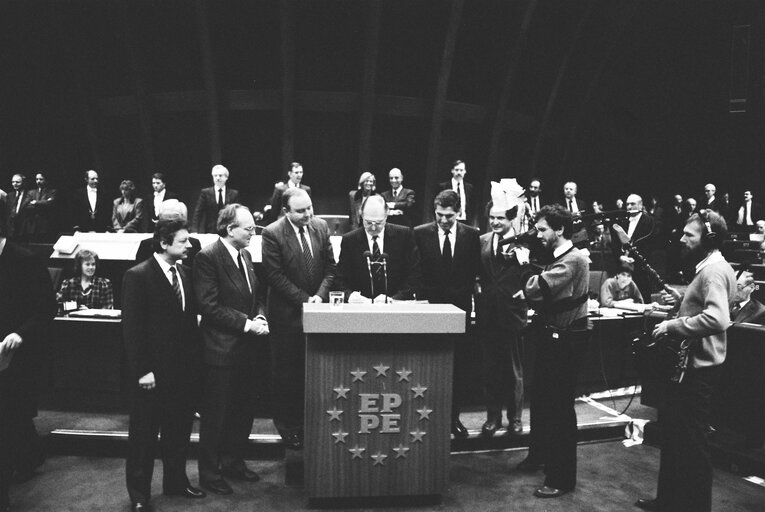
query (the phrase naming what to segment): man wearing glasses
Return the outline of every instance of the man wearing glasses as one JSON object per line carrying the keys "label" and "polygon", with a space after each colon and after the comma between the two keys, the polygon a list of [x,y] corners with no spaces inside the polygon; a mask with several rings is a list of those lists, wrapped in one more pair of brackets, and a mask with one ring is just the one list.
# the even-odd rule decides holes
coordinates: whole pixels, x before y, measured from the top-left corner
{"label": "man wearing glasses", "polygon": [[193,285],[199,312],[202,317],[200,325],[203,339],[204,382],[201,415],[199,453],[199,477],[201,486],[215,494],[229,494],[233,492],[224,477],[253,482],[260,480],[258,474],[247,468],[242,457],[252,426],[256,393],[253,383],[256,343],[253,337],[270,334],[265,315],[265,284],[259,282],[253,268],[251,255],[247,249],[255,229],[254,221],[249,209],[239,204],[232,204],[224,207],[218,215],[217,228],[219,239],[206,247],[196,256],[193,271]]}
{"label": "man wearing glasses", "polygon": [[347,302],[385,302],[391,300],[404,300],[413,299],[420,282],[420,256],[410,228],[386,223],[388,212],[388,206],[381,195],[371,195],[362,202],[360,212],[363,226],[343,235],[336,277],[337,283],[335,287],[344,291]]}

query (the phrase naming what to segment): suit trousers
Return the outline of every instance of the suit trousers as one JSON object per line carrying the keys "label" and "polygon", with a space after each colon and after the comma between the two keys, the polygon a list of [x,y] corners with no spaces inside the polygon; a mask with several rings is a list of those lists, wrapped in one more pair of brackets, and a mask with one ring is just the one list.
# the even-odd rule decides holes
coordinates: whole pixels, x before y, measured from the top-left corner
{"label": "suit trousers", "polygon": [[512,425],[513,420],[520,420],[523,409],[524,390],[522,360],[522,338],[519,331],[511,329],[485,329],[480,332],[484,363],[483,368],[488,419],[501,419],[503,406],[507,408],[507,419]]}
{"label": "suit trousers", "polygon": [[8,501],[9,486],[15,471],[32,471],[42,463],[44,459],[42,444],[35,427],[33,418],[25,414],[18,414],[13,411],[14,404],[1,404],[0,409],[0,505],[5,505]]}
{"label": "suit trousers", "polygon": [[469,376],[474,374],[473,368],[474,364],[480,364],[479,359],[480,355],[473,346],[474,335],[472,326],[466,326],[466,330],[465,334],[455,336],[455,346],[453,362],[453,378],[452,415],[452,420],[458,420],[460,414],[462,405],[466,403],[470,400],[468,385],[468,380]]}
{"label": "suit trousers", "polygon": [[717,380],[720,367],[693,368],[688,371],[681,383],[666,386],[666,398],[659,410],[659,424],[661,428],[661,452],[657,496],[661,510],[676,512],[702,512],[711,510],[712,486],[713,471],[707,437],[709,432],[710,407],[714,384]]}
{"label": "suit trousers", "polygon": [[278,431],[283,434],[295,434],[302,433],[304,421],[305,371],[305,336],[303,332],[281,326],[275,326],[270,334],[272,389],[272,406],[274,423]]}
{"label": "suit trousers", "polygon": [[129,420],[129,433],[128,452],[126,464],[126,481],[131,503],[148,502],[151,496],[151,486],[154,463],[157,450],[157,433],[162,432],[159,443],[163,465],[163,491],[168,492],[178,492],[186,488],[189,484],[186,472],[186,460],[193,420],[193,402],[187,397],[177,395],[172,397],[163,392],[159,386],[152,390],[136,389]]}
{"label": "suit trousers", "polygon": [[254,415],[256,395],[254,387],[253,369],[250,364],[234,366],[217,366],[207,364],[205,370],[200,427],[199,458],[199,469],[200,481],[212,481],[220,479],[220,468],[240,469],[244,467],[243,454],[251,432]]}
{"label": "suit trousers", "polygon": [[572,490],[576,484],[577,460],[577,420],[574,406],[576,385],[580,363],[587,348],[589,331],[553,331],[537,329],[536,352],[530,404],[531,422],[531,440],[528,457],[545,465],[545,485],[566,491]]}

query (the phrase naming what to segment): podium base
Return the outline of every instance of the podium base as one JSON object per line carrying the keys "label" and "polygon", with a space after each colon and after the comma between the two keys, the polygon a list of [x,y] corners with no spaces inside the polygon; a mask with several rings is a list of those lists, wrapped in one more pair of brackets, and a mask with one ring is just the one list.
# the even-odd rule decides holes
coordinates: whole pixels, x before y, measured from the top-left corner
{"label": "podium base", "polygon": [[412,495],[408,496],[390,496],[368,497],[345,497],[323,498],[308,498],[308,508],[315,509],[340,509],[363,508],[379,508],[402,507],[428,506],[439,505],[442,501],[442,495]]}

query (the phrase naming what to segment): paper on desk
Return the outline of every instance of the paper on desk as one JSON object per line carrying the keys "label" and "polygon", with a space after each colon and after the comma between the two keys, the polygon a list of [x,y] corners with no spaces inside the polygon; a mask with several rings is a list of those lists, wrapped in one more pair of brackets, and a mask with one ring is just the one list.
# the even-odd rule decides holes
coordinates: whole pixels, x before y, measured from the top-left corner
{"label": "paper on desk", "polygon": [[121,310],[117,309],[87,309],[83,310],[72,311],[69,315],[71,317],[79,317],[90,318],[97,317],[116,318],[120,318],[121,314]]}

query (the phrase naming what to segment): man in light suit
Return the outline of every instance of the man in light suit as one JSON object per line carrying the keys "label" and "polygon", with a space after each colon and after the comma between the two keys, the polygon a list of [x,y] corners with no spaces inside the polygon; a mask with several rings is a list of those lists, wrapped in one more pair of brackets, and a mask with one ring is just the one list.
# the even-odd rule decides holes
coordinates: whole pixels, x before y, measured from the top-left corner
{"label": "man in light suit", "polygon": [[283,215],[282,196],[285,191],[292,188],[298,188],[304,190],[310,197],[311,193],[311,187],[302,183],[304,172],[302,164],[298,162],[291,162],[288,174],[288,179],[283,182],[279,182],[275,184],[269,207],[265,212],[264,219],[269,223],[275,221]]}
{"label": "man in light suit", "polygon": [[460,207],[460,196],[452,190],[444,190],[437,195],[434,201],[435,221],[418,226],[414,229],[414,236],[421,258],[422,280],[421,297],[432,303],[451,304],[465,311],[466,332],[457,342],[455,347],[452,414],[451,430],[455,437],[466,438],[469,432],[459,419],[461,403],[464,399],[465,378],[468,363],[475,351],[470,345],[471,337],[468,331],[472,309],[472,295],[480,262],[479,230],[456,221]]}
{"label": "man in light suit", "polygon": [[242,457],[251,430],[254,413],[255,390],[253,385],[256,344],[255,336],[266,336],[269,332],[265,314],[265,285],[257,278],[253,268],[251,255],[246,249],[255,230],[254,220],[248,208],[238,204],[232,204],[223,208],[218,217],[218,240],[202,249],[196,256],[193,271],[194,290],[201,317],[201,328],[203,340],[204,382],[200,427],[199,468],[201,486],[215,494],[229,494],[234,492],[223,476],[253,482],[259,480],[258,474],[247,468]]}
{"label": "man in light suit", "polygon": [[455,160],[452,164],[451,174],[453,179],[438,184],[438,191],[449,190],[454,190],[460,197],[460,204],[461,208],[457,220],[472,226],[476,225],[475,213],[473,208],[472,195],[473,186],[464,180],[467,171],[465,162],[461,160]]}
{"label": "man in light suit", "polygon": [[274,424],[288,446],[297,449],[302,448],[303,430],[304,378],[304,362],[305,348],[302,324],[302,304],[307,303],[317,303],[326,302],[335,277],[335,261],[329,235],[329,229],[325,220],[314,218],[311,198],[306,191],[298,188],[291,188],[284,191],[281,197],[284,216],[264,229],[262,243],[263,265],[266,278],[269,285],[268,308],[272,364],[272,383]]}
{"label": "man in light suit", "polygon": [[32,419],[37,415],[37,388],[42,375],[45,333],[56,312],[56,303],[49,275],[43,263],[25,249],[9,241],[6,236],[7,211],[3,210],[0,214],[0,291],[0,350],[0,359],[5,363],[10,356],[10,365],[0,371],[0,511],[5,512],[10,510],[8,487],[15,470],[16,479],[28,479],[44,459],[43,450]]}
{"label": "man in light suit", "polygon": [[193,232],[204,233],[215,233],[217,228],[216,223],[219,213],[225,206],[237,203],[239,203],[239,193],[237,190],[227,187],[226,183],[229,177],[229,171],[224,165],[214,165],[211,172],[214,186],[202,189],[196,204],[192,219],[191,228]]}
{"label": "man in light suit", "polygon": [[125,272],[123,284],[122,313],[123,338],[125,345],[132,403],[129,428],[129,441],[126,468],[127,488],[134,511],[149,510],[153,467],[157,449],[157,434],[161,431],[161,451],[163,463],[163,494],[202,499],[206,493],[190,485],[186,472],[186,459],[195,408],[198,399],[201,367],[201,339],[198,331],[196,310],[189,268],[181,264],[191,246],[185,220],[158,220],[153,237],[155,255]]}
{"label": "man in light suit", "polygon": [[412,227],[413,223],[415,199],[415,192],[402,186],[404,178],[401,169],[394,168],[389,171],[389,181],[392,189],[382,192],[382,196],[388,204],[389,210],[388,220],[390,223]]}
{"label": "man in light suit", "polygon": [[97,172],[93,170],[88,170],[85,174],[86,188],[75,190],[72,197],[72,213],[73,231],[90,232],[90,231],[101,232],[107,231],[111,226],[111,219],[113,202],[102,193],[98,187],[99,181],[99,176]]}
{"label": "man in light suit", "polygon": [[[397,300],[413,299],[421,281],[420,256],[411,229],[401,226],[386,224],[388,207],[384,199],[379,195],[372,195],[363,200],[360,210],[363,226],[343,235],[340,255],[337,267],[337,283],[335,287],[343,290],[348,302],[386,302],[391,298]],[[381,262],[386,255],[386,268]]]}

